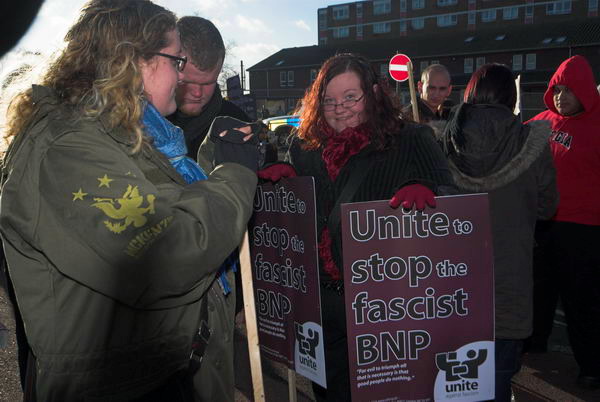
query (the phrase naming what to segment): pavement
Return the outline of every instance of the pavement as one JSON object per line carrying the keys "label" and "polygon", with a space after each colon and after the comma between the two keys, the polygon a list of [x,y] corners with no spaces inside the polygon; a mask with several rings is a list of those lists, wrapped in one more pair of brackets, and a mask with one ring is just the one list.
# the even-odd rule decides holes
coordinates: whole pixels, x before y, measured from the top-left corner
{"label": "pavement", "polygon": [[[513,378],[513,390],[516,402],[562,401],[575,401],[600,402],[600,390],[590,391],[578,387],[575,382],[578,372],[578,368],[568,346],[564,324],[557,320],[550,340],[548,352],[539,354],[524,354],[522,371]],[[13,316],[4,288],[0,286],[0,347],[5,340],[5,346],[0,348],[0,402],[16,402],[22,400],[18,372]],[[235,341],[236,353],[236,383],[235,402],[253,401],[253,393],[249,361],[243,324],[236,327]],[[274,402],[290,400],[288,382],[289,370],[282,365],[262,358],[262,367],[265,401]],[[314,400],[310,383],[303,376],[292,374],[296,382],[296,401],[305,402]]]}

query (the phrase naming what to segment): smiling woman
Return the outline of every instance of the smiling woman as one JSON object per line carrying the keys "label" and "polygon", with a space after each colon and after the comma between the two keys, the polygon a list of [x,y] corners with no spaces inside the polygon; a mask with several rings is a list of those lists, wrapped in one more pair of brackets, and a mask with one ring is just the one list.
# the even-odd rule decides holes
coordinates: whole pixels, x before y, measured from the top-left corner
{"label": "smiling woman", "polygon": [[323,65],[316,79],[302,101],[301,122],[288,154],[290,162],[301,176],[314,176],[317,196],[317,230],[320,240],[318,245],[321,288],[321,303],[324,332],[327,390],[313,383],[317,401],[350,401],[350,390],[343,283],[341,231],[339,212],[341,203],[391,199],[390,208],[396,208],[402,203],[405,208],[412,209],[412,199],[417,209],[435,205],[434,194],[444,194],[452,190],[452,180],[444,156],[435,142],[430,128],[401,121],[397,100],[366,59],[354,54],[339,54],[327,60]]}

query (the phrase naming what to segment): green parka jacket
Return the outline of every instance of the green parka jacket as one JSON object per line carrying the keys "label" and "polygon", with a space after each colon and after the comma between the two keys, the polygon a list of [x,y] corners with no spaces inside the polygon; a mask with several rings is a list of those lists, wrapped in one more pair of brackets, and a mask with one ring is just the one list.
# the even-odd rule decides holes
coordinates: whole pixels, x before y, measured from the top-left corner
{"label": "green parka jacket", "polygon": [[[217,296],[222,294],[214,277],[222,262],[240,242],[250,216],[257,179],[255,174],[239,164],[226,163],[213,170],[204,163],[203,168],[210,173],[208,180],[187,185],[162,154],[149,145],[132,156],[129,133],[120,129],[110,130],[102,119],[76,119],[70,110],[62,106],[49,89],[34,85],[32,98],[37,108],[32,123],[13,142],[5,160],[0,212],[0,228],[9,270],[25,325],[28,341],[36,357],[37,395],[39,401],[127,400],[144,395],[177,371],[188,367],[193,335],[197,332],[202,302],[207,302],[206,294]],[[232,349],[211,352],[231,361]],[[219,327],[212,328],[213,336],[221,337]],[[216,314],[223,309],[209,308],[209,314]]]}

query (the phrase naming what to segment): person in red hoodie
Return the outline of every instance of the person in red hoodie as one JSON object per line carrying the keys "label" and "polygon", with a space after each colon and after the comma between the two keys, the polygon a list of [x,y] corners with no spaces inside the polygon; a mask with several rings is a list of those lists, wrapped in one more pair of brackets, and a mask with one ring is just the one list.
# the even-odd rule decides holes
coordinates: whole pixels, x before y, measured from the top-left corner
{"label": "person in red hoodie", "polygon": [[557,182],[560,198],[557,213],[551,221],[539,222],[536,230],[537,252],[534,273],[534,333],[531,340],[531,350],[545,351],[552,326],[555,307],[560,294],[566,317],[569,339],[575,358],[580,368],[578,384],[587,388],[600,388],[600,253],[597,248],[600,237],[600,99],[591,67],[585,58],[578,55],[565,60],[553,75],[544,96],[544,101],[548,109],[530,120],[550,120],[552,127],[552,133],[549,139],[557,174]]}

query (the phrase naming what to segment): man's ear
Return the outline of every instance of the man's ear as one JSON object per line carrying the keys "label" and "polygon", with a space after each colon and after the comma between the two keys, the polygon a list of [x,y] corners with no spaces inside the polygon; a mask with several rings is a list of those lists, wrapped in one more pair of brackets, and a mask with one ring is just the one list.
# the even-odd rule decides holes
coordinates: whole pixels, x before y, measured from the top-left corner
{"label": "man's ear", "polygon": [[449,85],[448,87],[448,91],[446,96],[449,96],[451,94],[452,90],[452,85]]}
{"label": "man's ear", "polygon": [[423,87],[423,83],[420,81],[418,81],[417,84],[417,89],[419,94],[422,94]]}

